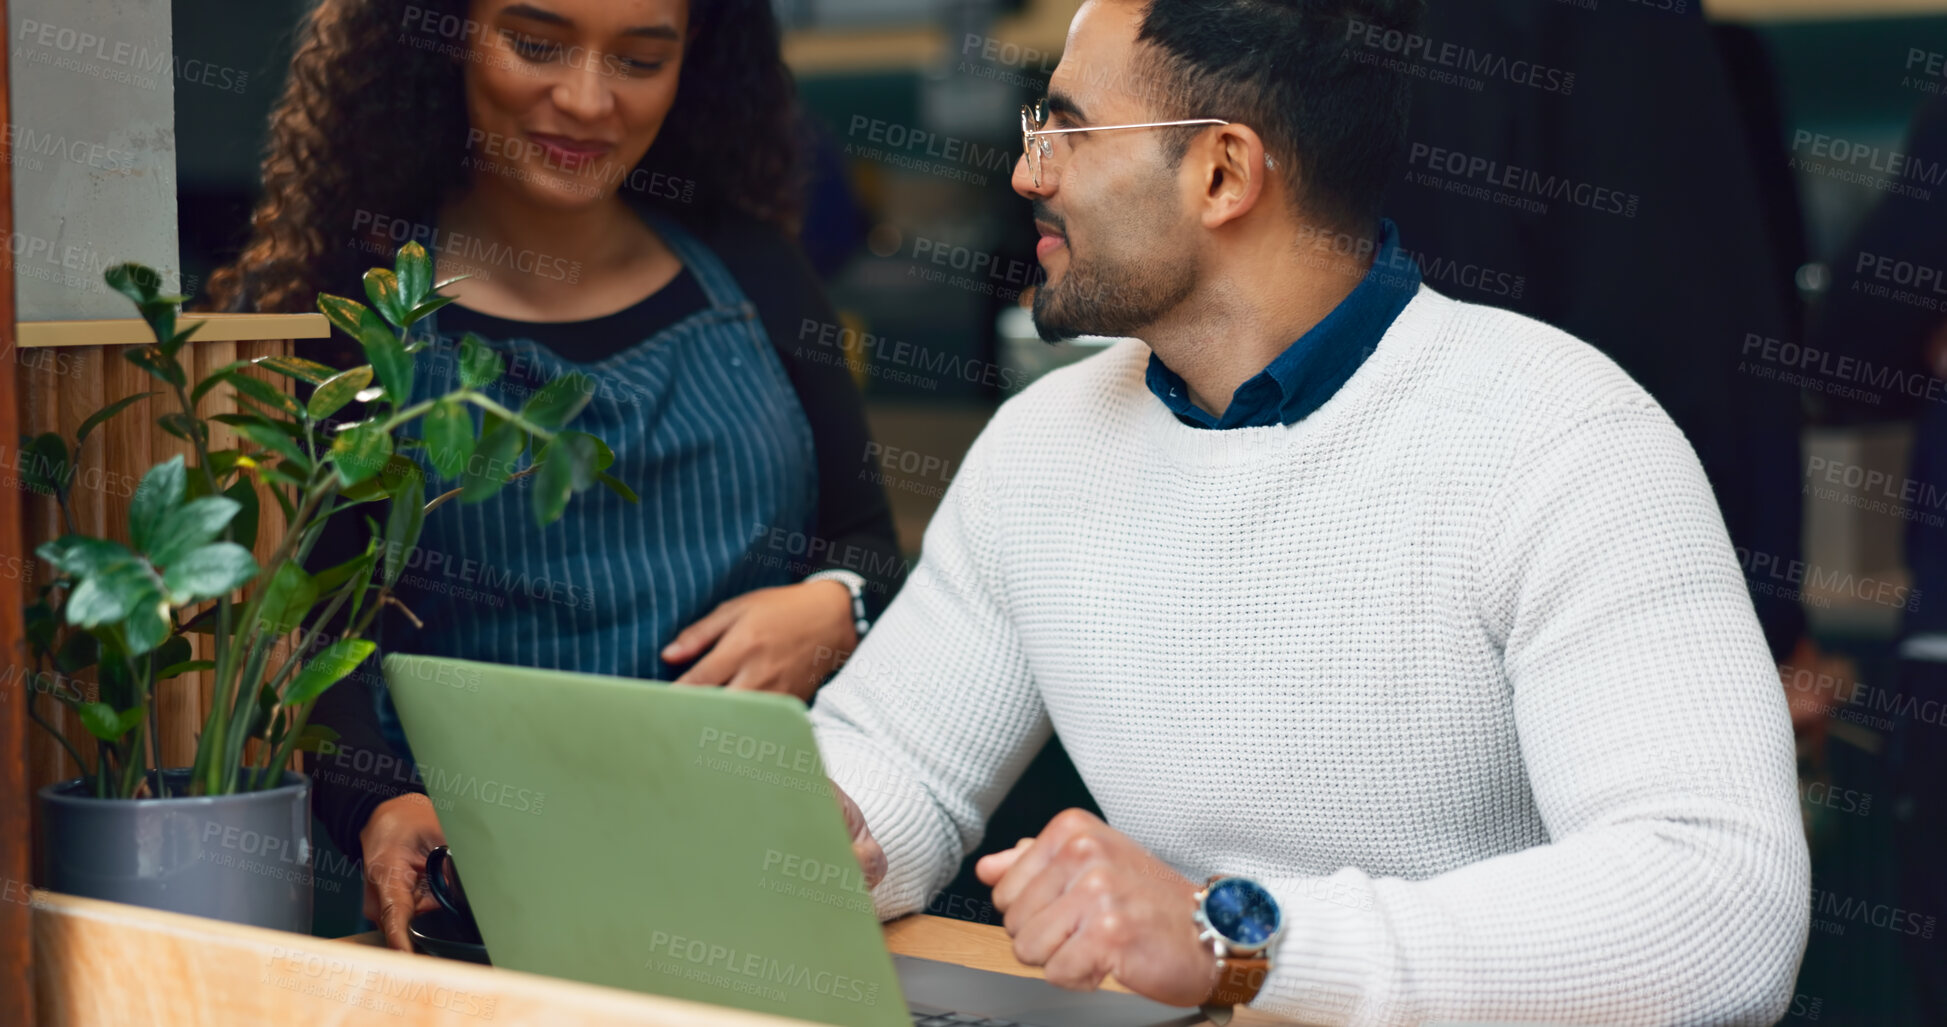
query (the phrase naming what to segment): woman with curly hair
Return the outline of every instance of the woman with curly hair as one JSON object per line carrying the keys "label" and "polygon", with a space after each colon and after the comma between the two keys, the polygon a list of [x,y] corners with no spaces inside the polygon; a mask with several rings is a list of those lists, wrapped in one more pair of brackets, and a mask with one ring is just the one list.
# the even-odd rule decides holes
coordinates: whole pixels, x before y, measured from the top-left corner
{"label": "woman with curly hair", "polygon": [[[511,407],[548,380],[578,369],[597,384],[576,425],[614,448],[612,472],[641,497],[639,506],[591,489],[551,529],[534,528],[518,486],[476,505],[445,504],[428,517],[400,594],[423,628],[388,624],[380,648],[522,665],[810,695],[896,588],[901,562],[885,498],[870,467],[862,407],[842,361],[819,345],[837,320],[795,244],[797,107],[767,0],[322,0],[303,23],[289,81],[275,112],[251,238],[235,263],[211,279],[219,310],[309,311],[320,291],[359,296],[358,274],[413,238],[434,256],[438,277],[472,276],[448,289],[457,301],[422,322],[435,350],[417,388],[432,396],[454,387],[459,339],[473,332],[501,353],[509,372],[490,391]],[[394,947],[409,948],[407,919],[432,905],[423,884],[424,854],[444,840],[431,804],[415,782],[378,676],[361,672],[327,692],[312,719],[339,732],[332,753],[313,762],[315,809],[344,853],[365,862],[365,909]]]}

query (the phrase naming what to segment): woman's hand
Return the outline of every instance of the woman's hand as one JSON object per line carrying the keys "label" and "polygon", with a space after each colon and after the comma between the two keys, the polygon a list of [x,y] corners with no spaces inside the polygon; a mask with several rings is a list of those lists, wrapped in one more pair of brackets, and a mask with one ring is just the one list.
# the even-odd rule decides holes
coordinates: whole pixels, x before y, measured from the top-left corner
{"label": "woman's hand", "polygon": [[822,580],[752,591],[722,604],[683,631],[660,654],[671,665],[697,661],[676,680],[680,684],[725,685],[729,688],[789,693],[807,702],[821,680],[848,656],[857,643],[850,591],[840,582]]}
{"label": "woman's hand", "polygon": [[431,895],[424,874],[427,853],[446,842],[430,799],[424,794],[410,793],[390,799],[378,805],[360,835],[365,865],[364,917],[378,923],[388,947],[412,952],[408,926],[412,916],[438,907]]}

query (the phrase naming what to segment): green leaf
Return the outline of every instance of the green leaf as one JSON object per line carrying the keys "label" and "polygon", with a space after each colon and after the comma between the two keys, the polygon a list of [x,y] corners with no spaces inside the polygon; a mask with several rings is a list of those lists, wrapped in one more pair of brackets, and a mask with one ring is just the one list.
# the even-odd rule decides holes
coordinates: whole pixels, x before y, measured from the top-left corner
{"label": "green leaf", "polygon": [[275,692],[266,681],[258,690],[254,703],[249,705],[250,719],[243,733],[244,737],[258,737],[264,732],[276,710],[278,704]]}
{"label": "green leaf", "polygon": [[353,425],[338,433],[334,439],[331,448],[332,459],[341,483],[348,485],[356,484],[378,474],[392,455],[392,436],[376,421],[364,421]]}
{"label": "green leaf", "polygon": [[596,483],[597,475],[613,462],[613,452],[600,439],[583,432],[562,432],[542,448],[536,457],[541,466],[532,506],[539,525],[550,524],[564,513],[569,494],[584,491]]}
{"label": "green leaf", "polygon": [[537,462],[545,458],[554,445],[567,443],[573,449],[588,449],[587,465],[590,469],[589,475],[577,486],[576,491],[582,491],[594,482],[594,473],[605,471],[614,463],[614,452],[603,440],[589,433],[574,431],[563,431],[556,434],[553,441],[543,446],[537,456]]}
{"label": "green leaf", "polygon": [[260,503],[255,486],[248,478],[240,478],[224,491],[223,495],[238,503],[238,513],[229,526],[229,539],[248,549],[255,547],[260,511]]}
{"label": "green leaf", "polygon": [[182,632],[209,635],[214,635],[219,625],[219,608],[218,604],[212,604],[197,614],[182,626]]}
{"label": "green leaf", "polygon": [[181,636],[175,636],[156,648],[150,655],[157,668],[166,668],[190,660],[193,654],[190,640]]}
{"label": "green leaf", "polygon": [[377,315],[367,311],[361,320],[359,338],[366,357],[376,373],[379,383],[384,387],[386,398],[397,406],[405,405],[411,394],[414,374],[413,359],[392,329],[386,326]]}
{"label": "green leaf", "polygon": [[606,473],[600,473],[595,476],[597,481],[628,502],[634,504],[639,502],[639,498],[635,492],[619,479]]}
{"label": "green leaf", "polygon": [[318,386],[310,398],[307,411],[314,420],[322,420],[330,417],[352,401],[358,392],[366,388],[372,382],[373,370],[369,365],[354,368],[334,375]]}
{"label": "green leaf", "polygon": [[318,308],[334,326],[355,338],[359,338],[361,318],[368,312],[364,306],[355,301],[334,295],[320,293],[317,304]]}
{"label": "green leaf", "polygon": [[410,306],[418,304],[424,299],[432,281],[433,263],[423,246],[416,241],[409,241],[398,249],[395,255],[395,277],[404,304]]}
{"label": "green leaf", "polygon": [[116,541],[76,535],[68,535],[43,544],[36,551],[36,556],[63,572],[76,577],[84,577],[116,564],[134,562],[137,558],[134,552]]}
{"label": "green leaf", "polygon": [[285,691],[283,701],[286,706],[297,706],[313,702],[327,689],[354,671],[377,647],[372,641],[361,639],[345,639],[334,643],[310,659]]}
{"label": "green leaf", "polygon": [[147,266],[134,262],[127,262],[109,267],[104,272],[104,279],[109,286],[129,299],[139,307],[157,296],[161,280],[160,274]]}
{"label": "green leaf", "polygon": [[545,526],[552,523],[563,514],[573,489],[574,460],[563,455],[541,463],[531,490],[532,509],[536,524]]}
{"label": "green leaf", "polygon": [[161,351],[158,347],[148,346],[125,351],[125,359],[143,369],[156,378],[179,388],[187,385],[183,370],[174,357]]}
{"label": "green leaf", "polygon": [[135,403],[152,396],[159,395],[158,391],[150,391],[128,396],[107,405],[84,420],[77,431],[77,446],[82,443],[95,428],[103,424],[120,412]]}
{"label": "green leaf", "polygon": [[208,437],[206,424],[199,419],[193,420],[180,412],[172,412],[158,417],[158,424],[168,433],[189,442],[207,442]]}
{"label": "green leaf", "polygon": [[253,377],[238,370],[232,370],[223,375],[240,393],[289,417],[299,417],[303,411],[294,397],[266,381]]}
{"label": "green leaf", "polygon": [[83,725],[89,733],[101,741],[111,743],[116,743],[142,722],[146,716],[146,709],[138,706],[118,713],[108,704],[100,702],[81,703],[77,710]]}
{"label": "green leaf", "polygon": [[157,596],[154,575],[138,561],[131,560],[106,566],[85,577],[69,597],[62,610],[69,624],[87,628],[123,620],[138,603]]}
{"label": "green leaf", "polygon": [[154,565],[167,569],[193,550],[198,549],[219,536],[241,509],[241,504],[226,496],[214,496],[192,500],[164,515],[152,536],[152,545],[147,554]]}
{"label": "green leaf", "polygon": [[[302,490],[308,485],[307,481],[297,475],[281,463],[267,466],[261,465],[256,470],[257,476],[263,480],[274,485],[281,484],[297,490]],[[271,493],[278,503],[288,522],[294,515],[296,510],[283,492],[273,489]]]}
{"label": "green leaf", "polygon": [[404,323],[410,325],[415,323],[437,310],[455,301],[456,297],[434,296],[419,303],[408,312]]}
{"label": "green leaf", "polygon": [[448,399],[438,403],[424,417],[423,430],[429,460],[440,475],[449,478],[459,475],[466,467],[474,447],[473,424],[471,416],[462,404],[456,400]]}
{"label": "green leaf", "polygon": [[127,708],[138,704],[135,683],[121,649],[104,638],[103,658],[97,669],[96,699],[115,707]]}
{"label": "green leaf", "polygon": [[519,411],[524,418],[541,427],[552,430],[566,426],[592,399],[597,385],[590,376],[580,372],[570,372],[555,379],[533,394]]}
{"label": "green leaf", "polygon": [[199,402],[211,391],[226,380],[229,373],[241,368],[250,366],[251,362],[247,360],[236,360],[209,371],[201,381],[197,382],[190,392],[192,400]]}
{"label": "green leaf", "polygon": [[158,341],[157,346],[160,351],[173,357],[207,322],[197,321],[180,330],[176,329],[176,312],[172,303],[165,319],[159,312],[152,326],[156,333]]}
{"label": "green leaf", "polygon": [[159,343],[164,352],[171,354],[178,352],[196,333],[208,323],[207,321],[197,321],[171,335],[167,340]]}
{"label": "green leaf", "polygon": [[199,600],[219,598],[245,585],[257,575],[259,566],[249,550],[234,542],[217,542],[188,552],[166,569],[164,576],[164,586],[178,605]]}
{"label": "green leaf", "polygon": [[23,484],[40,494],[49,495],[64,493],[72,476],[72,468],[66,444],[60,435],[53,433],[43,433],[25,441],[20,454],[26,465],[17,468],[21,474]]}
{"label": "green leaf", "polygon": [[300,732],[295,742],[295,748],[300,751],[315,752],[328,755],[334,751],[332,745],[340,736],[338,732],[324,724],[307,724]]}
{"label": "green leaf", "polygon": [[273,355],[254,359],[250,363],[303,382],[314,385],[320,384],[337,374],[336,370],[322,363],[291,356]]}
{"label": "green leaf", "polygon": [[373,307],[381,313],[385,319],[395,325],[402,325],[410,306],[402,296],[399,278],[393,271],[382,268],[373,268],[365,273],[363,281],[367,295]]}
{"label": "green leaf", "polygon": [[352,504],[361,503],[388,498],[396,494],[409,478],[423,478],[424,473],[420,466],[408,457],[394,452],[377,475],[352,485],[341,488],[339,495]]}
{"label": "green leaf", "polygon": [[368,552],[320,572],[314,576],[315,585],[320,595],[328,595],[355,577],[369,572],[375,558],[374,553]]}
{"label": "green leaf", "polygon": [[318,593],[314,579],[295,564],[288,562],[278,565],[265,587],[257,621],[274,634],[284,634],[296,628],[315,603]]}
{"label": "green leaf", "polygon": [[70,632],[55,657],[55,666],[61,673],[71,675],[96,663],[99,657],[99,644],[93,635],[86,632]]}
{"label": "green leaf", "polygon": [[503,486],[514,469],[513,463],[526,439],[526,433],[515,424],[490,416],[483,420],[484,430],[463,474],[460,499],[462,503],[475,503],[492,496]]}
{"label": "green leaf", "polygon": [[138,312],[148,325],[154,338],[157,352],[173,361],[177,347],[172,347],[170,343],[176,333],[177,305],[183,297],[159,295],[138,305]]}
{"label": "green leaf", "polygon": [[134,492],[129,511],[130,538],[136,550],[145,552],[149,549],[153,531],[166,515],[182,504],[186,486],[186,469],[183,456],[178,455],[163,463],[154,466],[144,477]]}
{"label": "green leaf", "polygon": [[296,468],[300,476],[308,475],[313,466],[310,458],[288,431],[269,419],[252,415],[230,419],[234,415],[218,415],[239,434],[246,439],[278,454]]}
{"label": "green leaf", "polygon": [[156,674],[156,681],[167,681],[190,673],[215,669],[215,661],[206,660],[191,660],[167,665],[158,670]]}
{"label": "green leaf", "polygon": [[423,480],[413,479],[391,500],[385,535],[383,582],[388,589],[393,586],[406,565],[408,556],[416,546],[423,524],[425,503]]}
{"label": "green leaf", "polygon": [[168,640],[172,630],[172,624],[168,613],[169,607],[160,591],[152,589],[134,603],[122,625],[123,638],[130,656],[142,656]]}
{"label": "green leaf", "polygon": [[504,362],[501,356],[476,334],[469,332],[463,336],[459,356],[459,372],[462,386],[468,389],[480,389],[498,380],[504,372]]}

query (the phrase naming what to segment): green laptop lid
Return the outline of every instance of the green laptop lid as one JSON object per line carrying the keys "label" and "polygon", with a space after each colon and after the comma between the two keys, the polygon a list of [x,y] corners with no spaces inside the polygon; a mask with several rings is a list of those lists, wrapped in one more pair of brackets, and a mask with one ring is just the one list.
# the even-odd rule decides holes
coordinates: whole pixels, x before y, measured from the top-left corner
{"label": "green laptop lid", "polygon": [[384,660],[385,677],[491,958],[496,966],[808,1020],[862,1027],[910,1024],[892,963],[801,703],[789,697],[394,654]]}

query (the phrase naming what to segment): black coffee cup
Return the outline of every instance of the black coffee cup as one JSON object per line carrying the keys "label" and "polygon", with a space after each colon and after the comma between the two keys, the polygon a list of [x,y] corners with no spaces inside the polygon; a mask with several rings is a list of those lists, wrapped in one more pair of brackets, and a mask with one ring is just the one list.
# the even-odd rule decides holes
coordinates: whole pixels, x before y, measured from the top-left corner
{"label": "black coffee cup", "polygon": [[[409,933],[418,949],[433,955],[482,963],[489,962],[477,925],[447,846],[438,846],[428,853],[426,864],[429,891],[441,908],[414,916],[409,926]],[[446,871],[453,868],[453,883],[448,883]]]}
{"label": "black coffee cup", "polygon": [[433,898],[447,911],[470,928],[477,934],[477,925],[465,894],[464,886],[460,883],[456,867],[453,872],[453,883],[449,886],[445,871],[451,862],[450,848],[443,845],[434,848],[428,853],[425,866],[429,890]]}

